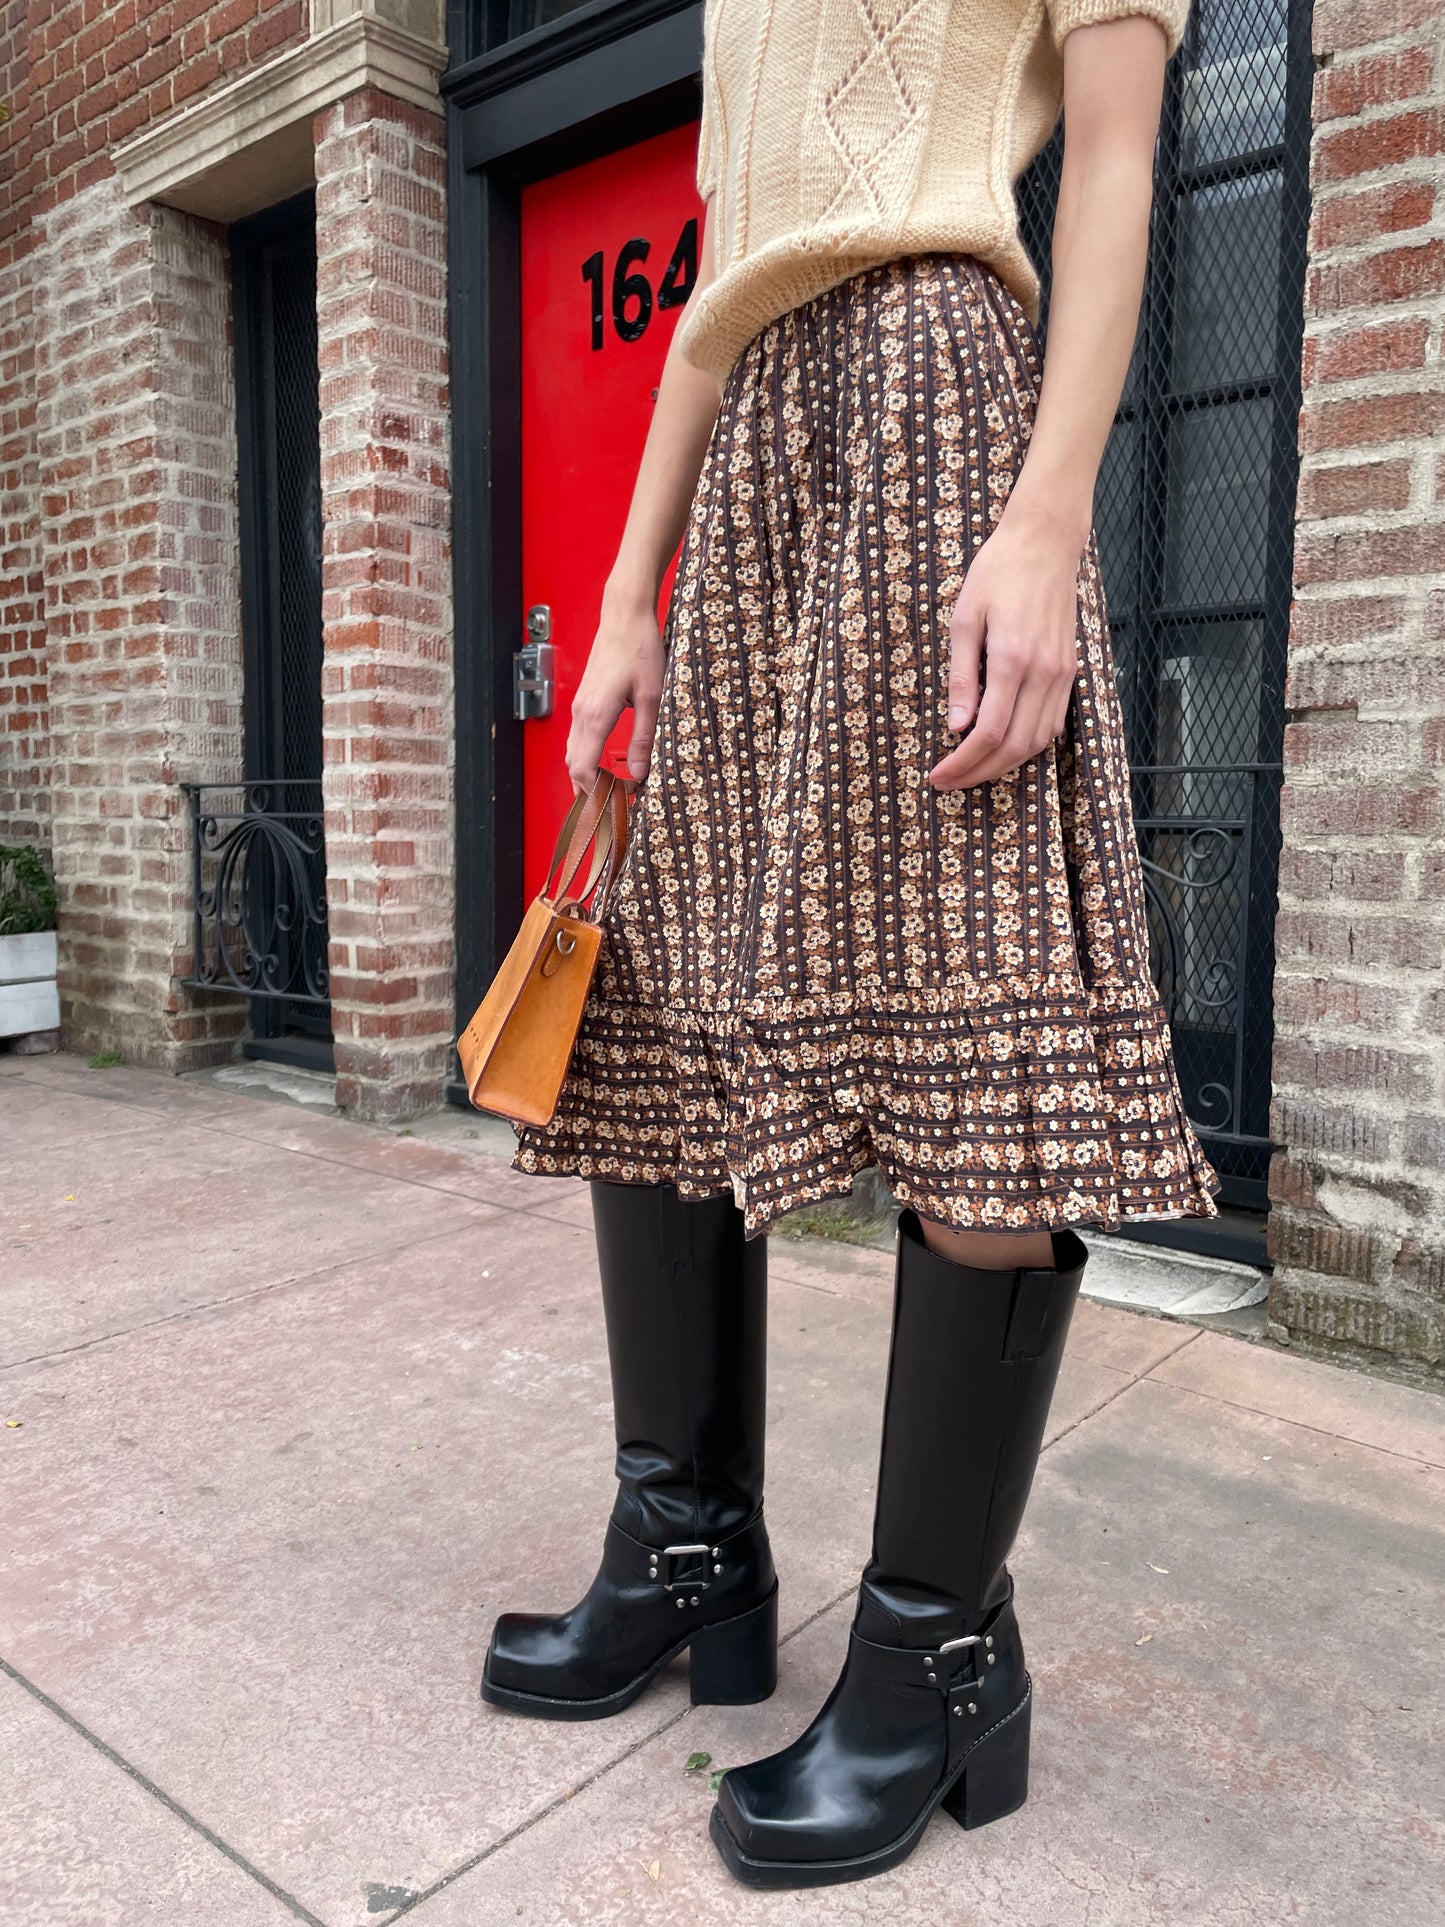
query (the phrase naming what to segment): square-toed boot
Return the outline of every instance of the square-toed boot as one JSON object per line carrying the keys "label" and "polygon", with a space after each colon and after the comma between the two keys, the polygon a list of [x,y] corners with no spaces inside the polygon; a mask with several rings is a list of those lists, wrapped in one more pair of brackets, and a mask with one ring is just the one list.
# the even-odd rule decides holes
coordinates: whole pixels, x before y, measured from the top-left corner
{"label": "square-toed boot", "polygon": [[1031,1694],[1005,1560],[1024,1514],[1087,1253],[1073,1231],[1054,1232],[1054,1268],[999,1271],[963,1266],[926,1246],[916,1213],[905,1208],[899,1222],[893,1322],[871,1559],[863,1574],[844,1667],[821,1711],[802,1735],[782,1751],[724,1774],[711,1821],[712,1838],[737,1878],[757,1886],[813,1886],[855,1879],[895,1866],[910,1853],[939,1806],[964,1827],[977,1827],[1017,1809],[1026,1798]]}
{"label": "square-toed boot", "polygon": [[559,1616],[507,1611],[496,1622],[484,1666],[481,1695],[495,1706],[555,1719],[595,1719],[625,1709],[669,1661],[687,1649],[693,1703],[747,1703],[768,1697],[776,1683],[777,1581],[762,1515],[766,1336],[766,1239],[744,1240],[742,1215],[730,1195],[683,1201],[672,1184],[629,1184],[597,1179],[590,1182],[613,1393],[618,1487],[598,1571],[581,1602]]}

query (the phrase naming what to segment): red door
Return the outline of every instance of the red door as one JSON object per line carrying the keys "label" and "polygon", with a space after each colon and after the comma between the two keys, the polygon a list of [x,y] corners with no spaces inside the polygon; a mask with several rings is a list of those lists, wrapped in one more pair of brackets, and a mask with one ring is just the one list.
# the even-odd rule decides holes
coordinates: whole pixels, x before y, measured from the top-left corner
{"label": "red door", "polygon": [[[595,633],[602,589],[617,550],[668,344],[695,278],[703,211],[695,190],[696,127],[693,123],[523,188],[521,210],[522,332],[522,582],[525,608],[549,610],[555,684],[552,714],[524,723],[524,904],[542,885],[555,834],[573,794],[563,760],[573,697]],[[625,776],[631,709],[625,710],[602,758],[606,766]],[[659,605],[665,610],[673,576],[670,568]]]}

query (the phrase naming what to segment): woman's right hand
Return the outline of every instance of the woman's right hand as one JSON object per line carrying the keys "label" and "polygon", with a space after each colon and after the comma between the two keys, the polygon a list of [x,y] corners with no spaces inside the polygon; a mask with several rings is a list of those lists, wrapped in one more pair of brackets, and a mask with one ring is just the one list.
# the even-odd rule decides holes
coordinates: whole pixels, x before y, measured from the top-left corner
{"label": "woman's right hand", "polygon": [[627,756],[629,776],[640,782],[649,769],[662,688],[665,655],[654,601],[608,589],[604,594],[598,629],[573,702],[565,760],[575,794],[588,792],[596,782],[602,751],[624,709],[630,705],[635,715]]}

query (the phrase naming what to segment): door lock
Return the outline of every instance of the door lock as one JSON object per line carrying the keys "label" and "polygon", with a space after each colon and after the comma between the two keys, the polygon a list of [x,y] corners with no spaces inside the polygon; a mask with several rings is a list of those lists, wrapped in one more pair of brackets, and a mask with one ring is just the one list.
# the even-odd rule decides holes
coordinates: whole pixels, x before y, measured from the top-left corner
{"label": "door lock", "polygon": [[553,646],[551,642],[551,613],[549,604],[531,605],[526,614],[527,643],[513,655],[514,716],[519,720],[544,717],[552,713],[555,687]]}

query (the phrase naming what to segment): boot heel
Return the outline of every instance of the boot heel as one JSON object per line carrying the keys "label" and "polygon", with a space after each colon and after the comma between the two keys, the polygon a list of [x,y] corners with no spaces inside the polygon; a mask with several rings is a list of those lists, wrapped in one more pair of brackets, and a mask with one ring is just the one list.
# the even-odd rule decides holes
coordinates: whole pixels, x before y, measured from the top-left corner
{"label": "boot heel", "polygon": [[977,1828],[1015,1812],[1027,1799],[1031,1694],[1016,1712],[970,1754],[962,1777],[941,1803],[945,1811],[964,1829]]}
{"label": "boot heel", "polygon": [[699,1629],[690,1642],[690,1697],[693,1704],[749,1704],[768,1698],[775,1690],[777,1674],[777,1586],[758,1607],[720,1624]]}

